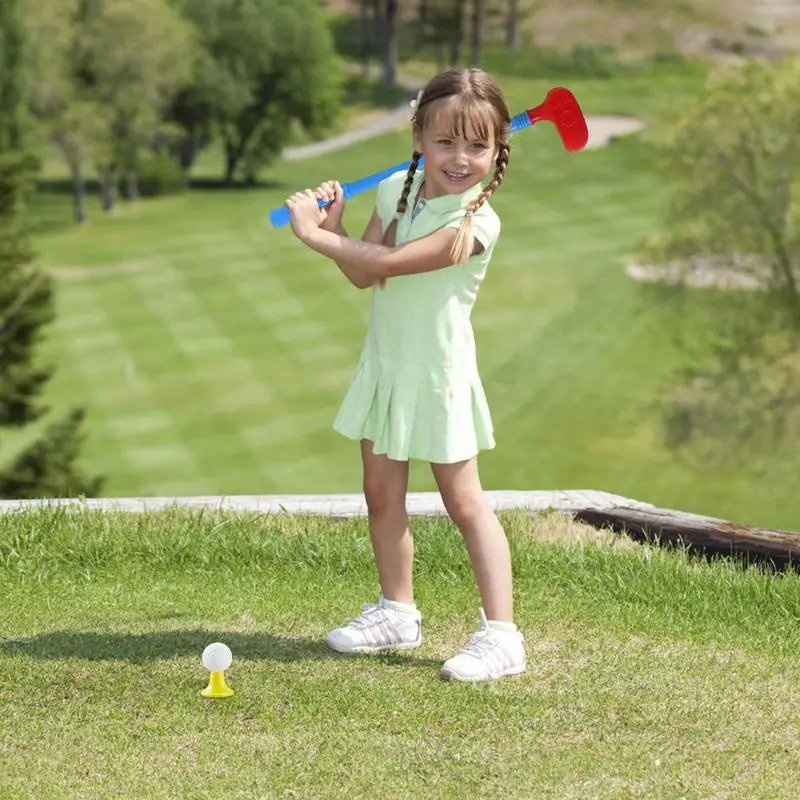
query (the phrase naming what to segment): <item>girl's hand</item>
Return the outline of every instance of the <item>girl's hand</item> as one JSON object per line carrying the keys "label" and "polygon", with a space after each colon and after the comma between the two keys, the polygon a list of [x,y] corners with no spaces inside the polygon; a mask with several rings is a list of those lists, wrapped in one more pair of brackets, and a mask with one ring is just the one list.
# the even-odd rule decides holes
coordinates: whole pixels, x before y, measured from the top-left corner
{"label": "girl's hand", "polygon": [[298,192],[292,195],[285,201],[290,213],[291,226],[298,239],[303,240],[311,236],[322,224],[326,220],[327,214],[325,210],[319,207],[316,195],[308,188],[303,192]]}
{"label": "girl's hand", "polygon": [[327,215],[321,226],[325,230],[336,232],[341,226],[341,222],[345,207],[345,202],[343,190],[338,181],[327,181],[315,189],[314,193],[317,198],[331,204],[325,208]]}

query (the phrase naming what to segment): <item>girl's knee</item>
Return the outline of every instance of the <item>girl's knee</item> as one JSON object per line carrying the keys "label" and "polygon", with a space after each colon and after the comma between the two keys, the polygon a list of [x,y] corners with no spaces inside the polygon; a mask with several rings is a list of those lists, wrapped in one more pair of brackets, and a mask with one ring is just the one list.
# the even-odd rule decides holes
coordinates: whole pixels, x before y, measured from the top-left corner
{"label": "girl's knee", "polygon": [[364,492],[368,513],[372,516],[380,516],[405,509],[405,493],[404,488],[385,481],[366,479],[364,483]]}
{"label": "girl's knee", "polygon": [[405,506],[409,469],[408,462],[394,461],[383,455],[374,455],[372,443],[364,439],[362,443],[362,455],[364,468],[363,481],[363,489],[369,514],[373,516],[380,516],[393,511],[405,510]]}
{"label": "girl's knee", "polygon": [[462,530],[470,528],[490,511],[482,493],[465,492],[459,493],[444,494],[442,498],[446,511],[455,524]]}

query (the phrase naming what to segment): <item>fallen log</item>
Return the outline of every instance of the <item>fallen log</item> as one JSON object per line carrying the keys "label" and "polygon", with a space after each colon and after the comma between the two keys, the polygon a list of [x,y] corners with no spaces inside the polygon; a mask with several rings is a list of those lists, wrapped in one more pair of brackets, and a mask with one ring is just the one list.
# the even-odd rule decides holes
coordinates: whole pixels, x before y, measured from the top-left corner
{"label": "fallen log", "polygon": [[636,540],[654,541],[681,546],[710,555],[747,556],[749,560],[773,562],[776,566],[800,565],[800,533],[741,525],[722,519],[637,504],[629,506],[621,505],[610,508],[582,508],[574,512],[575,519],[598,528],[609,528],[617,532],[626,533]]}

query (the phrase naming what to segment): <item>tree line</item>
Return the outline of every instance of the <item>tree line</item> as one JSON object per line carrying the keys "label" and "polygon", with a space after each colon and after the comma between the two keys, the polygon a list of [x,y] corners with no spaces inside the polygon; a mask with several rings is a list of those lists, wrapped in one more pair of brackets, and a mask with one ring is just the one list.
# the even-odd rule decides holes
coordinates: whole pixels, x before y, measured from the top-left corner
{"label": "tree line", "polygon": [[410,31],[411,47],[417,53],[428,52],[434,54],[438,72],[451,66],[476,65],[480,63],[481,53],[485,37],[502,42],[507,49],[516,50],[521,46],[521,24],[537,7],[537,0],[416,0],[400,4],[399,0],[350,0],[352,42],[351,55],[357,56],[366,64],[371,59],[379,59],[382,65],[382,80],[385,87],[394,85],[399,54],[399,38],[403,26]]}
{"label": "tree line", "polygon": [[224,180],[231,184],[238,178],[253,182],[261,168],[280,152],[294,124],[316,135],[334,120],[340,104],[341,75],[337,68],[332,36],[318,3],[308,0],[21,0],[25,60],[18,66],[28,83],[28,104],[42,143],[55,145],[68,167],[74,190],[75,220],[86,220],[86,180],[91,173],[100,177],[103,209],[112,210],[119,192],[130,202],[139,197],[138,179],[143,159],[172,160],[187,172],[203,149],[217,141],[225,152]]}
{"label": "tree line", "polygon": [[[140,197],[140,174],[160,169],[184,181],[201,152],[213,144],[224,152],[223,180],[254,182],[261,170],[279,155],[297,125],[315,138],[331,126],[341,108],[343,77],[327,3],[316,0],[21,0],[23,57],[18,66],[26,85],[27,108],[36,124],[39,147],[54,146],[67,166],[73,188],[75,221],[87,220],[86,182],[97,176],[104,210],[113,211],[119,196],[132,203]],[[398,0],[353,0],[349,22],[356,26],[356,50],[365,60],[379,56],[385,86],[396,84],[400,25],[414,31],[414,50],[435,52],[439,69],[464,63],[478,64],[484,36],[501,34],[510,48],[520,45],[519,22],[534,8],[534,0],[421,0],[401,6]]]}

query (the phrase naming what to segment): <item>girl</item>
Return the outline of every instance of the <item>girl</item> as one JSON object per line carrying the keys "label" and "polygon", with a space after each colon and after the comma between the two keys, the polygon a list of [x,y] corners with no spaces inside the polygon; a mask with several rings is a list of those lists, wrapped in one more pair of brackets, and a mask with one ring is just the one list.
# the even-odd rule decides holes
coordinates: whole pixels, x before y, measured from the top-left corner
{"label": "girl", "polygon": [[[294,234],[310,248],[334,261],[358,288],[373,287],[370,326],[359,363],[333,426],[340,434],[360,441],[370,534],[381,588],[379,603],[362,605],[362,614],[326,636],[328,646],[345,653],[415,648],[421,644],[421,615],[414,602],[412,584],[413,543],[405,504],[410,458],[429,461],[446,510],[463,535],[482,599],[480,630],[442,667],[441,676],[469,681],[493,679],[526,671],[524,640],[513,621],[511,564],[507,539],[497,517],[487,505],[478,475],[477,453],[495,446],[491,419],[477,367],[470,314],[500,232],[500,221],[487,202],[503,181],[509,159],[510,113],[493,77],[481,69],[453,69],[433,77],[412,105],[413,159],[407,173],[397,172],[379,185],[374,212],[360,241],[349,237],[341,222],[345,206],[339,182],[331,181],[286,199]],[[318,197],[332,203],[325,211],[318,207]]]}

